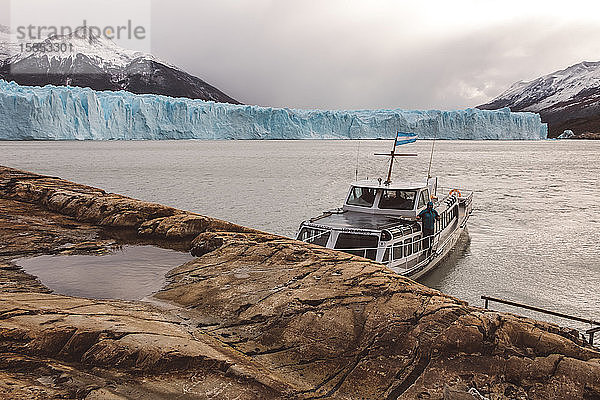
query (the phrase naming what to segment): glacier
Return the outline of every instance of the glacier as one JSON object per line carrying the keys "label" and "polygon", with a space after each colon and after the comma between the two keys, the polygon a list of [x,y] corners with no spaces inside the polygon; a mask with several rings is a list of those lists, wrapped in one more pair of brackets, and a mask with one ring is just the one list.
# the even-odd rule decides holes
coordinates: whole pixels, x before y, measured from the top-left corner
{"label": "glacier", "polygon": [[87,88],[54,86],[30,87],[0,80],[0,140],[99,140],[236,139],[351,139],[392,138],[397,131],[413,132],[426,139],[469,139],[534,140],[547,138],[547,127],[536,113],[512,113],[508,108],[492,111],[473,109],[450,111],[431,110],[423,111],[401,109],[336,111],[291,109],[229,104],[156,95],[138,95],[127,92],[95,91]]}

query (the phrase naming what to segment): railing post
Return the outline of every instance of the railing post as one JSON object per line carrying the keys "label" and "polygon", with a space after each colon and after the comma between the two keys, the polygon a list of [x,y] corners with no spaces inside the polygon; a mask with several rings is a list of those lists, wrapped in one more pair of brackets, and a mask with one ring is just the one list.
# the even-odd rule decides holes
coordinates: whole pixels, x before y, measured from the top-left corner
{"label": "railing post", "polygon": [[585,323],[597,326],[593,328],[585,331],[584,338],[586,333],[589,337],[588,341],[590,345],[594,346],[594,337],[595,333],[600,332],[600,322],[589,319],[583,318],[545,309],[528,305],[518,303],[506,300],[485,296],[480,296],[484,301],[484,308],[488,310],[489,303],[490,301],[508,305],[511,306],[518,307],[558,317]]}

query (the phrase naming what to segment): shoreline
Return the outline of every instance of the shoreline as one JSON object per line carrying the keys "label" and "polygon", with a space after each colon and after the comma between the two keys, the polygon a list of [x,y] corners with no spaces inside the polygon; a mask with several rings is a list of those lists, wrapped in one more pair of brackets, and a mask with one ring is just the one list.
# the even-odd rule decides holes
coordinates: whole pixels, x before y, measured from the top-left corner
{"label": "shoreline", "polygon": [[[30,398],[33,388],[49,397],[68,395],[80,398],[137,393],[143,398],[170,398],[177,394],[195,398],[222,390],[217,398],[417,398],[458,398],[474,386],[482,395],[538,398],[600,396],[600,353],[567,329],[522,317],[481,309],[397,275],[377,263],[204,216],[130,198],[56,178],[0,167],[0,232],[4,240],[0,252],[0,334],[4,361],[0,365],[0,393],[13,398]],[[10,260],[25,254],[51,254],[67,251],[84,254],[106,250],[114,243],[176,246],[198,258],[172,270],[167,276],[167,285],[151,299],[174,305],[173,310],[137,301],[93,300],[50,294],[10,266]]]}

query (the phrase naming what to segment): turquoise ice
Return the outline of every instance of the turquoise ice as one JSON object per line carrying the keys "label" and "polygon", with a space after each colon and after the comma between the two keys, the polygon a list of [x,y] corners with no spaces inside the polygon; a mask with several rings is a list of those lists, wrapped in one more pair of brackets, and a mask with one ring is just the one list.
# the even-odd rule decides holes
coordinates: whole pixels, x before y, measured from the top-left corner
{"label": "turquoise ice", "polygon": [[547,127],[536,113],[511,113],[509,109],[490,111],[471,109],[451,111],[430,110],[424,111],[395,109],[342,111],[304,110],[227,104],[154,95],[138,95],[127,92],[95,91],[87,88],[54,86],[30,87],[0,80],[0,140],[150,140],[173,139],[334,139],[393,138],[397,131],[418,133],[419,138],[530,140],[547,139]]}

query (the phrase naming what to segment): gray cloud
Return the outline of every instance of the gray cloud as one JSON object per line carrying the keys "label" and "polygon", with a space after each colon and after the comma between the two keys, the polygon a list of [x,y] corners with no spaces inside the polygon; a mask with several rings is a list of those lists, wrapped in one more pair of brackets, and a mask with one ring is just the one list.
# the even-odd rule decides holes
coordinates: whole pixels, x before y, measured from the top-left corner
{"label": "gray cloud", "polygon": [[516,81],[532,79],[581,61],[600,59],[600,24],[594,11],[575,5],[566,11],[543,12],[554,7],[548,2],[546,7],[513,7],[515,11],[500,9],[509,18],[498,18],[493,13],[487,17],[478,7],[490,7],[488,1],[462,0],[464,7],[453,9],[448,2],[439,2],[443,7],[416,5],[401,1],[383,0],[169,0],[153,0],[152,47],[156,55],[204,79],[244,103],[281,107],[338,109],[353,108],[457,109],[478,105],[499,94]]}
{"label": "gray cloud", "polygon": [[156,4],[153,22],[153,47],[158,55],[183,66],[242,101],[251,104],[305,108],[441,108],[446,109],[463,108],[483,103],[502,92],[515,81],[531,79],[581,61],[600,59],[600,24],[583,24],[572,19],[561,21],[552,16],[525,15],[508,22],[504,21],[461,27],[452,32],[433,32],[428,36],[407,34],[399,36],[389,33],[403,24],[414,26],[420,23],[413,9],[398,5],[395,15],[385,15],[390,9],[370,13],[363,19],[345,20],[347,10],[338,11],[335,7],[354,6],[355,2],[274,1],[232,2],[195,2],[193,6],[182,0],[170,4],[168,9]]}

